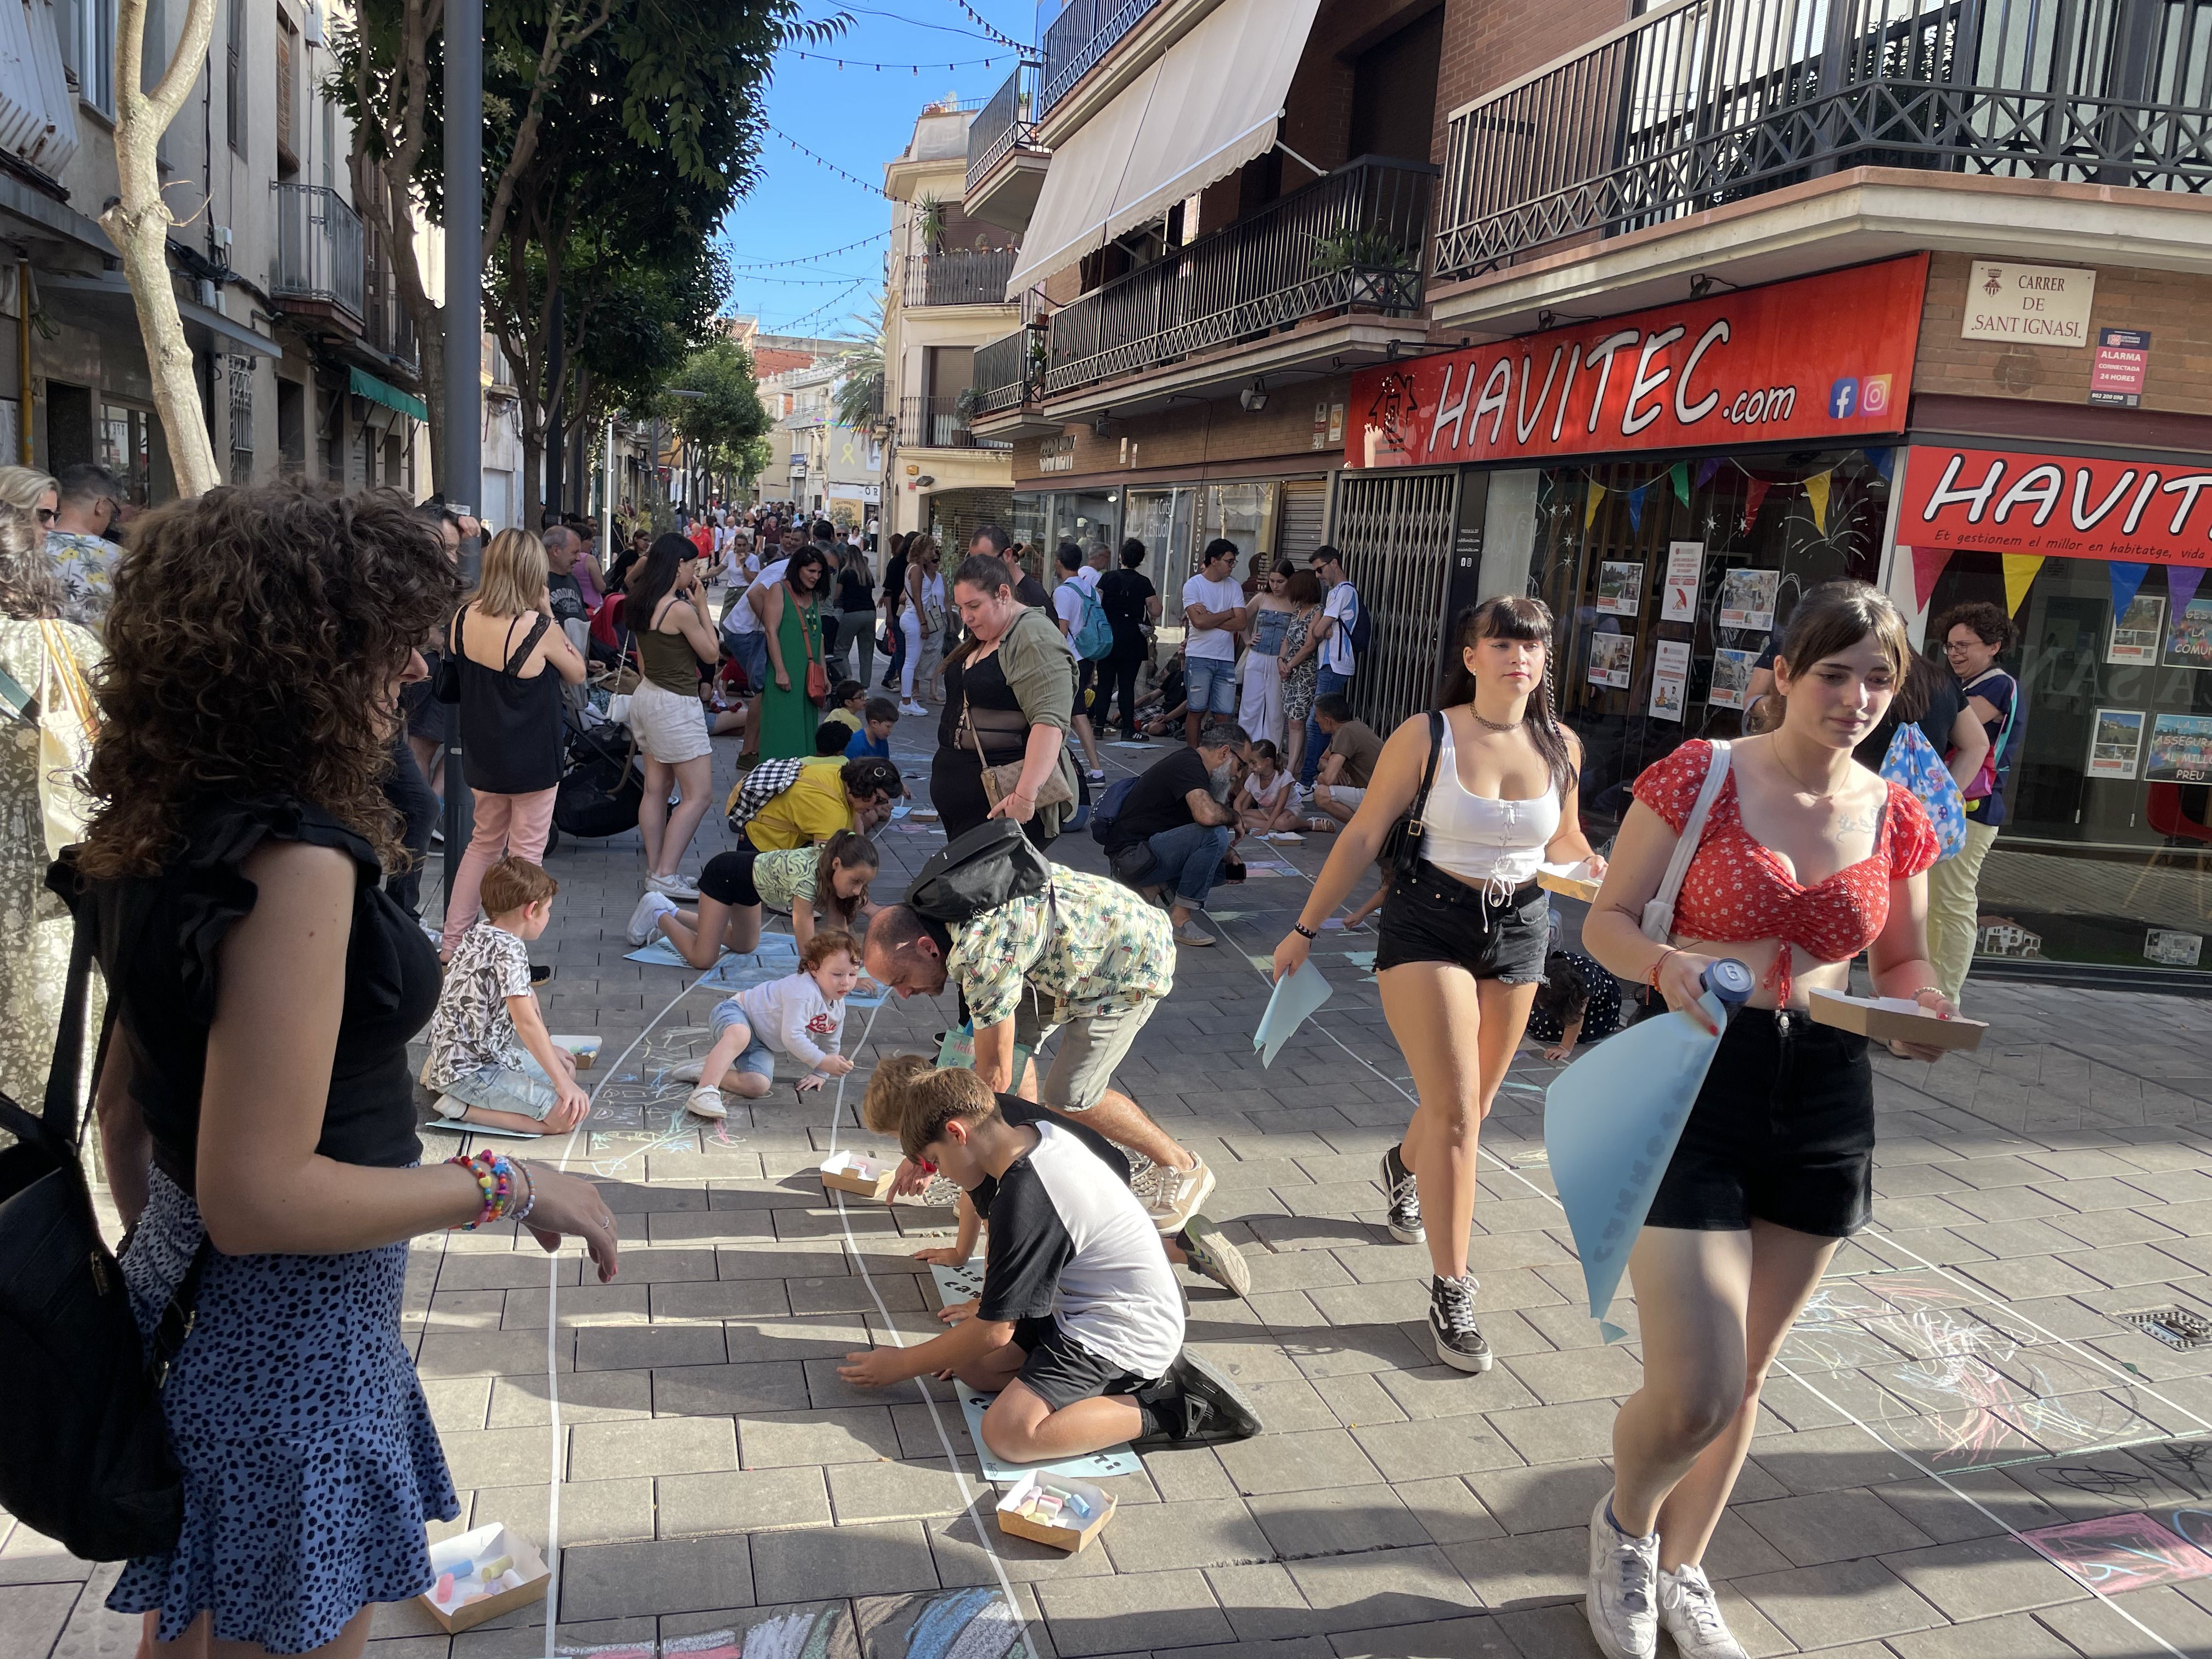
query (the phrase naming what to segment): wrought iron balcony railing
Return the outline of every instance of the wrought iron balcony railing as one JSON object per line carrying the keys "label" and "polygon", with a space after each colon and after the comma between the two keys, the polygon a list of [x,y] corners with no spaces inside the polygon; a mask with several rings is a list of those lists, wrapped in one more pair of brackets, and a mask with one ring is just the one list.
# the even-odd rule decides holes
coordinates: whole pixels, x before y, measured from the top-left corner
{"label": "wrought iron balcony railing", "polygon": [[1431,165],[1365,156],[1058,309],[1049,320],[1050,357],[1042,387],[1047,396],[1166,362],[1243,337],[1258,335],[1334,309],[1362,307],[1389,314],[1418,314],[1422,307],[1424,240],[1437,169]]}
{"label": "wrought iron balcony railing", "polygon": [[1037,109],[1036,94],[1039,64],[1024,60],[978,112],[969,126],[966,187],[971,193],[983,178],[1015,148],[1029,144]]}
{"label": "wrought iron balcony railing", "polygon": [[973,414],[981,416],[1018,408],[1032,400],[1041,389],[1044,364],[1042,331],[1024,327],[976,349],[974,358]]}
{"label": "wrought iron balcony railing", "polygon": [[1006,291],[1018,256],[1013,249],[974,252],[956,251],[908,255],[902,303],[908,307],[1008,303]]}
{"label": "wrought iron balcony railing", "polygon": [[1451,114],[1434,269],[1439,280],[1474,276],[1553,244],[1617,236],[1855,166],[1876,166],[2204,193],[2212,177],[2212,0],[2115,0],[2115,4],[2020,5],[2010,0],[1672,0],[1590,45]]}
{"label": "wrought iron balcony railing", "polygon": [[1040,98],[1036,108],[1040,118],[1057,104],[1076,83],[1163,0],[1069,0],[1042,34]]}
{"label": "wrought iron balcony railing", "polygon": [[899,441],[902,446],[945,448],[1004,450],[1012,447],[1008,442],[981,439],[970,429],[969,420],[975,402],[972,393],[956,398],[902,398],[898,427]]}
{"label": "wrought iron balcony railing", "polygon": [[274,298],[329,303],[340,308],[358,324],[364,315],[363,226],[356,211],[334,191],[325,187],[282,182],[273,184],[277,237],[270,292]]}

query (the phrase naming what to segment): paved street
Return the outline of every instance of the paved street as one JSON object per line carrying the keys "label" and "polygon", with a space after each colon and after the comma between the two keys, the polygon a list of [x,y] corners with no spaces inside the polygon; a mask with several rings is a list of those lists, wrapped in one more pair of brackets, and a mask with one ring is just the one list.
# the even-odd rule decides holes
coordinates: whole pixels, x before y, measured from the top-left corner
{"label": "paved street", "polygon": [[[908,1253],[947,1234],[949,1210],[827,1206],[812,1169],[831,1144],[871,1146],[852,1117],[872,1058],[932,1043],[951,1001],[854,1013],[847,1047],[861,1060],[838,1125],[829,1097],[778,1092],[713,1131],[684,1121],[672,1066],[707,1045],[697,975],[623,959],[641,864],[630,838],[563,846],[548,862],[564,886],[539,956],[558,969],[544,996],[551,1030],[605,1036],[592,1130],[569,1164],[597,1174],[623,1223],[617,1283],[581,1285],[573,1247],[551,1266],[528,1240],[455,1234],[416,1243],[406,1316],[469,1523],[501,1521],[560,1546],[559,1647],[676,1654],[714,1631],[757,1656],[1120,1655],[1583,1656],[1587,1512],[1604,1486],[1613,1406],[1638,1382],[1638,1342],[1601,1347],[1542,1159],[1540,1057],[1523,1054],[1492,1119],[1473,1262],[1497,1368],[1474,1379],[1436,1366],[1422,1335],[1427,1257],[1382,1232],[1375,1162],[1408,1115],[1408,1086],[1363,962],[1373,933],[1326,933],[1316,959],[1337,994],[1270,1071],[1249,1051],[1269,951],[1305,888],[1295,873],[1217,891],[1218,949],[1182,951],[1176,988],[1121,1074],[1121,1084],[1220,1172],[1212,1212],[1248,1253],[1255,1285],[1244,1302],[1186,1274],[1191,1343],[1242,1381],[1268,1420],[1261,1439],[1145,1458],[1098,1543],[1073,1558],[997,1532],[951,1391],[855,1392],[834,1374],[848,1348],[928,1334],[937,1297]],[[2144,1516],[2212,1547],[2212,1347],[2179,1352],[2113,1317],[2174,1304],[2212,1316],[2212,1009],[2168,997],[1976,988],[1972,1009],[1996,1027],[1984,1052],[1932,1068],[1881,1060],[1877,1224],[1847,1248],[1778,1370],[1759,1439],[1708,1562],[1735,1629],[1753,1656],[1815,1650],[1854,1659],[2100,1659],[2212,1653],[2212,1554],[2145,1544]],[[131,1651],[136,1629],[99,1608],[116,1569],[87,1569],[19,1529],[0,1549],[0,1656],[76,1659]],[[413,1604],[380,1610],[372,1659],[484,1659],[547,1651],[543,1607],[452,1639]],[[943,839],[901,823],[884,835],[884,896]],[[2070,1577],[2017,1535],[2067,1526],[2085,1565]],[[895,741],[911,778],[926,778],[923,723],[906,720]],[[1281,849],[1301,872],[1317,868],[1322,842]],[[1073,865],[1099,867],[1085,836],[1056,849]],[[726,842],[714,811],[689,866]]]}

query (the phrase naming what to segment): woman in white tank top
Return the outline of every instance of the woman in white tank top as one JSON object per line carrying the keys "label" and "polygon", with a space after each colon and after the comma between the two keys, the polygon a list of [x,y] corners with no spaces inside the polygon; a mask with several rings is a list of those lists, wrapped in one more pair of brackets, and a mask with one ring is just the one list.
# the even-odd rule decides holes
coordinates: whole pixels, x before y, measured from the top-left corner
{"label": "woman in white tank top", "polygon": [[1474,1316],[1474,1283],[1467,1270],[1480,1129],[1524,1031],[1548,945],[1548,900],[1534,879],[1541,863],[1585,860],[1601,869],[1578,823],[1577,780],[1582,757],[1577,739],[1558,725],[1551,687],[1552,614],[1539,600],[1500,596],[1462,613],[1453,628],[1462,650],[1440,692],[1442,713],[1408,719],[1389,738],[1357,813],[1337,841],[1299,918],[1273,953],[1278,979],[1304,963],[1322,921],[1335,911],[1379,854],[1391,826],[1412,810],[1435,742],[1435,775],[1423,815],[1419,866],[1408,881],[1390,878],[1376,963],[1384,1011],[1413,1076],[1419,1103],[1402,1143],[1384,1154],[1382,1169],[1390,1232],[1402,1243],[1427,1242],[1433,1268],[1430,1323],[1441,1361],[1465,1371],[1486,1371],[1492,1358]]}

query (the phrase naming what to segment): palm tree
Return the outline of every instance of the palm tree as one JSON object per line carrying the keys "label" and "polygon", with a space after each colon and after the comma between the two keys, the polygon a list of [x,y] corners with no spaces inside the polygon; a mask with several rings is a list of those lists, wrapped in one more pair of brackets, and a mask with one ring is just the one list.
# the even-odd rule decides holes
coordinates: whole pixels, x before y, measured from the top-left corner
{"label": "palm tree", "polygon": [[857,311],[847,319],[850,331],[856,336],[854,345],[837,358],[844,374],[836,393],[834,407],[837,423],[852,428],[867,428],[881,416],[885,368],[885,347],[892,300],[888,286],[879,296],[877,313],[873,318]]}

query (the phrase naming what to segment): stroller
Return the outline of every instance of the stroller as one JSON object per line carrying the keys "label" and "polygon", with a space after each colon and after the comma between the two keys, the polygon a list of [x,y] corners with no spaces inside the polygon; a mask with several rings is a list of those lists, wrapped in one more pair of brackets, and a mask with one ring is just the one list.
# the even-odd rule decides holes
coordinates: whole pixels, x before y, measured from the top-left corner
{"label": "stroller", "polygon": [[617,835],[637,826],[645,780],[633,734],[625,724],[605,723],[587,727],[572,713],[564,716],[567,735],[567,764],[557,788],[549,854],[562,835],[596,839]]}

